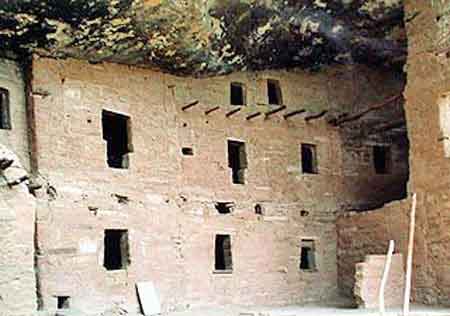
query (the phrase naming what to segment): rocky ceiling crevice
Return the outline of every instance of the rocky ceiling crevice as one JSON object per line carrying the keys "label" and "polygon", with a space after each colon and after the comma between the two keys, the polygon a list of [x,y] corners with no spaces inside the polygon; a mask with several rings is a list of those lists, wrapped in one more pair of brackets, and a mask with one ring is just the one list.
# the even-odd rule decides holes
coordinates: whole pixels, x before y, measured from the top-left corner
{"label": "rocky ceiling crevice", "polygon": [[242,0],[36,0],[5,0],[0,8],[0,51],[22,55],[32,52],[51,57],[72,57],[97,62],[108,61],[149,67],[179,75],[205,76],[222,74],[242,70],[256,70],[297,67],[314,70],[332,63],[362,63],[375,66],[401,67],[406,57],[406,39],[403,24],[403,8],[400,0]]}

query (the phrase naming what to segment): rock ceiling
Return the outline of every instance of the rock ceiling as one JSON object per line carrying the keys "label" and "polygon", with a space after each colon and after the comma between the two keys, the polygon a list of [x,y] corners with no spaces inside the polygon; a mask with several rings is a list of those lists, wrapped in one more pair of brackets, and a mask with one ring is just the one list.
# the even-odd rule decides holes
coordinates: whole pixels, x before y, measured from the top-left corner
{"label": "rock ceiling", "polygon": [[109,61],[150,67],[180,75],[215,75],[240,70],[300,67],[314,70],[331,63],[361,63],[377,66],[401,66],[406,56],[406,41],[403,25],[403,8],[400,0],[189,0],[2,0],[0,7],[0,45],[2,53],[20,55],[32,52],[55,57],[72,57],[89,60],[93,62]]}

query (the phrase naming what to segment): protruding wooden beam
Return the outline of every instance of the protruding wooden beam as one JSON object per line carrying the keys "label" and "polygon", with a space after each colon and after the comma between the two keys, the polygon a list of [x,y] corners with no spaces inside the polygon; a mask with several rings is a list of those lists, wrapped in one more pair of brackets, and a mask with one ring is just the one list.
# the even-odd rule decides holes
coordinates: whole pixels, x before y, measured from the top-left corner
{"label": "protruding wooden beam", "polygon": [[304,109],[299,109],[301,110],[296,110],[288,113],[284,115],[283,114],[284,119],[287,119],[293,116],[301,114],[306,112],[306,110]]}
{"label": "protruding wooden beam", "polygon": [[279,106],[279,107],[269,111],[265,113],[265,116],[266,118],[274,114],[284,110],[287,108],[285,105],[281,105],[283,106]]}
{"label": "protruding wooden beam", "polygon": [[235,109],[234,109],[230,111],[227,113],[226,114],[227,119],[229,117],[230,117],[236,113],[240,112],[242,108],[240,107]]}
{"label": "protruding wooden beam", "polygon": [[378,125],[371,129],[368,134],[374,134],[384,132],[397,128],[402,127],[406,125],[406,121],[403,119],[399,120],[398,120],[381,124]]}
{"label": "protruding wooden beam", "polygon": [[13,181],[7,183],[9,187],[12,187],[20,184],[25,181],[29,180],[29,178],[26,174],[25,176],[23,176]]}
{"label": "protruding wooden beam", "polygon": [[199,104],[199,101],[197,100],[195,101],[194,101],[182,107],[182,111],[185,111],[192,107],[197,106],[195,105]]}
{"label": "protruding wooden beam", "polygon": [[205,115],[207,115],[211,114],[211,113],[216,111],[220,109],[220,106],[215,106],[217,107],[214,107],[205,111]]}
{"label": "protruding wooden beam", "polygon": [[326,122],[329,124],[336,126],[339,121],[347,117],[350,114],[347,112],[343,113],[342,113],[337,116],[333,118],[331,118]]}
{"label": "protruding wooden beam", "polygon": [[263,113],[259,112],[256,112],[254,113],[253,113],[247,116],[246,119],[246,120],[250,120],[259,116]]}
{"label": "protruding wooden beam", "polygon": [[338,126],[344,123],[356,120],[361,118],[367,114],[375,110],[377,110],[391,104],[396,101],[402,98],[402,94],[397,94],[399,95],[395,95],[388,98],[384,101],[378,104],[371,106],[364,110],[360,112],[350,116],[345,117],[341,119],[336,120],[335,125]]}
{"label": "protruding wooden beam", "polygon": [[325,110],[319,113],[315,114],[305,117],[305,121],[308,122],[312,120],[318,119],[324,116],[328,111]]}

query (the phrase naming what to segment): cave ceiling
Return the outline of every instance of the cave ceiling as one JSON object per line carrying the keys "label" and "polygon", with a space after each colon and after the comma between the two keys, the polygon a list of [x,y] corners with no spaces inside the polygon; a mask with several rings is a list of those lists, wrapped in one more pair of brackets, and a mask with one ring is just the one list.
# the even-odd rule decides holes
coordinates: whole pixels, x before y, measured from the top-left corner
{"label": "cave ceiling", "polygon": [[0,6],[0,49],[1,53],[22,57],[31,53],[58,58],[72,57],[97,62],[108,61],[148,67],[179,75],[209,76],[243,70],[256,70],[299,67],[314,70],[336,63],[360,63],[378,67],[401,67],[406,57],[406,41],[403,23],[402,0],[171,0],[2,0]]}

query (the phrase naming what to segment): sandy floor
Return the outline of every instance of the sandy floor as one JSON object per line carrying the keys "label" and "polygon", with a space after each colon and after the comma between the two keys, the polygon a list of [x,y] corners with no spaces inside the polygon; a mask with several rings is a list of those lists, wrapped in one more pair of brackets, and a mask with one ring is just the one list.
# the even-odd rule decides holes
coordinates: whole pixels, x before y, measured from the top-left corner
{"label": "sandy floor", "polygon": [[[369,310],[340,307],[327,307],[305,306],[268,307],[256,307],[250,308],[234,306],[228,306],[230,307],[213,308],[193,309],[189,311],[174,313],[170,313],[169,316],[376,316],[380,316],[379,312],[376,310]],[[412,316],[450,316],[450,308],[442,308],[418,306],[412,306],[410,314]],[[401,308],[397,309],[389,309],[385,312],[387,316],[395,316],[402,315]]]}

